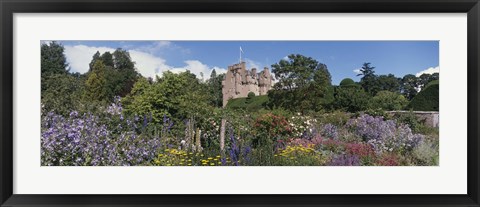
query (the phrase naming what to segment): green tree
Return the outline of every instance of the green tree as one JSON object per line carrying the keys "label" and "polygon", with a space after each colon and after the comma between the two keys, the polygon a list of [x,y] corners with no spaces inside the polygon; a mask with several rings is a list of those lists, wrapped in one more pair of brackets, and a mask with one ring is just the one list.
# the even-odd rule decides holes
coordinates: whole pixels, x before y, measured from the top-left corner
{"label": "green tree", "polygon": [[100,60],[100,57],[101,55],[99,51],[97,51],[92,57],[92,59],[90,63],[89,64],[89,71],[90,73],[93,69],[95,63],[99,60]]}
{"label": "green tree", "polygon": [[417,89],[419,88],[418,83],[418,78],[414,75],[410,74],[406,74],[402,79],[401,84],[401,90],[403,95],[409,100],[410,100],[418,93]]}
{"label": "green tree", "polygon": [[380,89],[377,78],[374,71],[375,67],[370,66],[371,63],[367,62],[363,64],[361,69],[360,70],[361,74],[356,75],[358,76],[362,76],[361,81],[360,79],[360,84],[364,89],[366,92],[373,96],[374,95],[379,91],[380,91]]}
{"label": "green tree", "polygon": [[346,85],[338,87],[335,93],[335,103],[334,101],[335,108],[347,111],[352,113],[365,110],[369,108],[370,103],[369,101],[371,97],[362,87],[356,84],[351,85]]}
{"label": "green tree", "polygon": [[105,72],[106,68],[102,61],[101,60],[97,60],[94,64],[91,72],[88,75],[85,84],[84,100],[91,100],[102,101],[106,100],[106,86],[105,88],[106,83]]}
{"label": "green tree", "polygon": [[418,84],[417,82],[418,87],[422,89],[429,83],[436,80],[439,80],[439,73],[434,73],[432,74],[423,74],[418,77]]}
{"label": "green tree", "polygon": [[68,67],[64,53],[64,46],[54,41],[48,44],[44,43],[42,43],[41,48],[41,73],[43,76],[47,76],[53,74],[64,74],[68,73],[67,67]]}
{"label": "green tree", "polygon": [[439,84],[438,80],[435,80],[428,84],[427,84],[426,88],[421,91],[413,98],[409,104],[408,103],[407,109],[411,109],[417,111],[439,111]]}
{"label": "green tree", "polygon": [[41,91],[43,92],[49,88],[49,84],[47,84],[49,76],[60,74],[68,74],[68,68],[67,70],[68,65],[66,62],[66,58],[64,54],[64,46],[54,41],[48,44],[44,43],[41,44]]}
{"label": "green tree", "polygon": [[130,56],[129,52],[120,48],[117,48],[113,53],[113,64],[115,69],[122,70],[134,70],[135,68],[134,69],[135,62],[132,61]]}
{"label": "green tree", "polygon": [[174,118],[178,123],[182,123],[186,119],[195,119],[199,122],[200,117],[208,117],[209,110],[211,112],[210,102],[207,85],[200,82],[195,75],[188,71],[177,74],[168,71],[163,73],[163,76],[150,84],[146,78],[140,78],[135,84],[130,93],[124,100],[124,107],[128,114],[147,115],[151,114],[154,121],[161,122],[164,115]]}
{"label": "green tree", "polygon": [[400,85],[401,80],[393,75],[394,74],[389,74],[387,75],[379,75],[377,78],[378,88],[383,91],[397,92],[400,93],[401,89],[401,83]]}
{"label": "green tree", "polygon": [[222,86],[222,82],[225,77],[225,74],[223,74],[217,75],[215,69],[213,69],[210,76],[210,79],[208,79],[207,83],[209,87],[209,91],[211,96],[211,105],[215,106],[216,107],[222,107],[223,105],[223,99]]}
{"label": "green tree", "polygon": [[269,105],[273,107],[280,107],[294,111],[298,111],[303,113],[307,110],[318,110],[325,107],[325,105],[330,104],[330,102],[326,100],[333,100],[333,91],[331,87],[331,76],[327,69],[326,65],[320,63],[312,58],[297,54],[288,55],[288,60],[281,60],[272,66],[272,71],[275,75],[278,81],[268,93],[270,102]]}
{"label": "green tree", "polygon": [[44,84],[47,86],[44,91],[41,92],[42,111],[47,112],[53,111],[58,114],[64,115],[68,115],[72,110],[76,110],[78,106],[81,102],[80,98],[82,94],[83,88],[83,83],[81,77],[77,77],[67,74],[53,74],[47,77],[42,84]]}
{"label": "green tree", "polygon": [[110,52],[106,51],[108,52],[103,53],[100,58],[101,59],[105,66],[109,67],[114,68],[114,63],[113,56]]}
{"label": "green tree", "polygon": [[355,83],[352,79],[348,78],[343,79],[340,83],[339,86],[351,86],[355,85]]}
{"label": "green tree", "polygon": [[389,91],[379,91],[376,96],[372,98],[372,108],[376,109],[389,110],[400,110],[404,108],[408,103],[408,101],[405,97],[398,93]]}

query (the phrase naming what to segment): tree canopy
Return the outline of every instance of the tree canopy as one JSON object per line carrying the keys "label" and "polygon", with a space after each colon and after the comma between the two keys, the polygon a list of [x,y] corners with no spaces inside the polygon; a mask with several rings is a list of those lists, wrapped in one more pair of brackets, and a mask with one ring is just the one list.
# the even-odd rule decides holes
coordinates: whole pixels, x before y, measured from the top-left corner
{"label": "tree canopy", "polygon": [[318,110],[329,104],[333,99],[333,90],[331,84],[331,76],[325,64],[320,63],[316,60],[312,58],[297,54],[293,54],[288,56],[288,60],[283,59],[272,65],[272,71],[275,75],[278,81],[274,86],[272,90],[268,92],[270,103],[268,104],[274,107],[278,107],[303,112],[307,110]]}

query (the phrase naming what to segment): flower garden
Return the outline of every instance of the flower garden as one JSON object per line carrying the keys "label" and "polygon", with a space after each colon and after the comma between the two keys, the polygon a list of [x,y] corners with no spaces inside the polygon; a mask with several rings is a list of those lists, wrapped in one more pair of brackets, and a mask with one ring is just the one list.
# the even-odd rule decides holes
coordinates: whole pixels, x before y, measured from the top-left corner
{"label": "flower garden", "polygon": [[[333,85],[327,66],[312,58],[293,54],[272,65],[271,71],[279,78],[266,95],[256,95],[251,92],[248,96],[229,100],[225,106],[222,102],[222,83],[226,74],[217,75],[213,69],[209,78],[199,77],[189,71],[174,73],[168,70],[154,79],[141,76],[127,51],[120,48],[113,52],[95,53],[86,74],[70,73],[61,44],[54,42],[42,45],[41,140],[41,166],[188,166],[192,167],[221,166],[437,166],[439,162],[439,128],[426,125],[413,111],[438,111],[439,73],[418,76],[408,74],[401,78],[391,75],[376,75],[373,67],[368,62],[363,64],[361,78],[358,83],[347,77],[337,85]],[[404,110],[410,112],[395,115],[386,112]]]}
{"label": "flower garden", "polygon": [[[289,114],[285,111],[266,111],[255,116],[241,116],[242,122],[232,120],[228,127],[225,151],[211,142],[219,138],[219,127],[204,129],[201,137],[195,137],[191,140],[175,136],[175,123],[165,116],[160,124],[155,124],[149,116],[124,117],[120,101],[109,106],[101,116],[73,111],[66,117],[49,112],[42,116],[42,165],[67,166],[188,166],[387,166],[410,165],[438,165],[438,131],[434,130],[425,135],[416,133],[405,123],[384,117],[365,114],[332,114],[316,117]],[[221,122],[220,118],[211,120],[213,124],[219,126]]]}

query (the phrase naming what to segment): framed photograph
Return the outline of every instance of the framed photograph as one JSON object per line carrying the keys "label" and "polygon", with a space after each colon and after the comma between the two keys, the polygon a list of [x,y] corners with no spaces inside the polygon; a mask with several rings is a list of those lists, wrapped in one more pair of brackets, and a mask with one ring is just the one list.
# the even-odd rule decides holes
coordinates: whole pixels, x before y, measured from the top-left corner
{"label": "framed photograph", "polygon": [[14,1],[0,0],[1,22],[1,61],[0,196],[0,206],[212,206],[374,206],[479,206],[478,102],[479,84],[479,0],[454,1],[450,0],[387,1],[353,0],[329,1],[317,0],[296,2],[291,0],[229,1],[191,0],[174,1],[156,0],[137,2],[129,0],[97,1]]}

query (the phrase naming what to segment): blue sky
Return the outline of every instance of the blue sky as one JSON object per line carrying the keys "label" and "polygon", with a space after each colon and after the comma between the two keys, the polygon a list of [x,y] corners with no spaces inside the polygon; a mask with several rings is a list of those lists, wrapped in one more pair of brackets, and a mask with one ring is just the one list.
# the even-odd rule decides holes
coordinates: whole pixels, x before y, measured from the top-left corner
{"label": "blue sky", "polygon": [[217,72],[224,72],[228,66],[239,61],[239,50],[241,46],[244,52],[242,56],[248,68],[255,67],[259,68],[268,67],[290,54],[300,54],[311,57],[327,65],[332,77],[333,84],[338,84],[343,78],[351,78],[357,81],[361,78],[355,75],[364,62],[370,62],[378,75],[391,73],[398,77],[402,77],[407,74],[433,73],[439,71],[439,41],[60,41],[65,47],[65,52],[71,71],[83,73],[88,69],[88,64],[96,51],[105,52],[120,48],[128,50],[136,64],[137,68],[142,75],[152,77],[160,74],[167,69],[176,72],[188,70],[198,75],[202,72],[207,77],[214,68]]}

